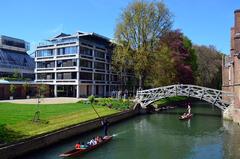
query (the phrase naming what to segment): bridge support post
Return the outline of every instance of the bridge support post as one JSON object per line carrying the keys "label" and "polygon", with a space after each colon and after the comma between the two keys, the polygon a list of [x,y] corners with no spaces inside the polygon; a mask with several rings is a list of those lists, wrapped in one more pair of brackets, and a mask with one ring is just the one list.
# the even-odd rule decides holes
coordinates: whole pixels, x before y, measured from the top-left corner
{"label": "bridge support post", "polygon": [[229,106],[223,113],[223,119],[227,120],[231,120],[236,123],[240,124],[240,110],[239,108],[235,108],[234,103],[235,105],[234,100],[232,100],[231,104]]}
{"label": "bridge support post", "polygon": [[226,120],[233,120],[232,112],[233,106],[231,103],[228,108],[222,112],[223,119]]}

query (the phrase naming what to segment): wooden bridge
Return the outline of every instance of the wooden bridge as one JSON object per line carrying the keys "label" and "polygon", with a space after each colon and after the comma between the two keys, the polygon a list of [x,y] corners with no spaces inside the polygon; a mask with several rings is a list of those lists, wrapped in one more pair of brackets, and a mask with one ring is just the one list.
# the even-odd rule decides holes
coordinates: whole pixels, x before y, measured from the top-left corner
{"label": "wooden bridge", "polygon": [[156,88],[152,89],[144,90],[137,91],[136,98],[135,100],[137,104],[135,105],[140,104],[142,108],[145,108],[152,103],[159,100],[163,98],[177,96],[184,96],[196,98],[210,103],[216,106],[222,110],[223,112],[232,103],[234,95],[231,93],[209,88],[194,85],[180,84],[176,84],[178,85],[173,85]]}

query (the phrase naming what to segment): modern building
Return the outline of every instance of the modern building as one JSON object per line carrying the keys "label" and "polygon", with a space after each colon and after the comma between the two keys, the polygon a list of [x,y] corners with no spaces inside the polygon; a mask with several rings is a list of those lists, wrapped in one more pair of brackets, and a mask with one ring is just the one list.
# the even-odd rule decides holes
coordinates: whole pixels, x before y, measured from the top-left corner
{"label": "modern building", "polygon": [[[13,94],[14,98],[26,98],[26,96],[32,96],[36,95],[34,91],[37,89],[32,89],[28,93],[24,91],[23,86],[26,80],[29,82],[27,83],[31,85],[31,88],[35,88],[33,81],[34,81],[34,69],[35,65],[34,63],[34,59],[27,54],[27,52],[29,49],[29,43],[23,40],[15,38],[2,35],[0,37],[0,99],[8,99],[11,95],[9,89],[10,89],[10,85],[15,85],[16,87],[15,93]],[[17,75],[16,77],[14,76]]]}
{"label": "modern building", "polygon": [[[78,32],[71,35],[62,33],[55,37],[49,40],[45,43],[38,46],[35,54],[35,82],[40,83],[49,84],[55,97],[60,96],[81,97],[85,97],[90,95],[101,96],[110,96],[113,90],[119,90],[121,83],[117,74],[113,73],[111,66],[111,58],[114,45],[109,38],[103,36],[95,33],[90,33]],[[133,76],[128,75],[124,74],[124,76],[130,81]]]}
{"label": "modern building", "polygon": [[24,40],[19,39],[1,35],[0,38],[0,78],[9,77],[13,76],[14,73],[17,72],[24,78],[32,79],[33,81],[34,77],[34,67],[35,67],[34,63],[34,59],[30,57],[27,53],[29,49],[29,43],[24,41]]}

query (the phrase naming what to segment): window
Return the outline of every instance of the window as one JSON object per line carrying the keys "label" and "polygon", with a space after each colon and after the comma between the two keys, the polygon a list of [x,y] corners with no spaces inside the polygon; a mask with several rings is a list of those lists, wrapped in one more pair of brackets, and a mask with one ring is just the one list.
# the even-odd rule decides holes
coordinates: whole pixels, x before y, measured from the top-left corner
{"label": "window", "polygon": [[54,79],[55,75],[54,77],[54,73],[38,73],[37,75],[37,79],[44,80],[45,80],[48,79],[46,80],[53,79]]}
{"label": "window", "polygon": [[57,63],[57,67],[72,67],[77,65],[77,60],[75,59],[72,59],[68,60],[58,60]]}
{"label": "window", "polygon": [[95,61],[94,67],[95,65],[95,69],[103,69],[104,71],[105,67],[105,64],[104,63],[96,62]]}
{"label": "window", "polygon": [[76,79],[77,75],[76,76],[76,72],[65,72],[63,73],[57,73],[57,79]]}
{"label": "window", "polygon": [[92,73],[82,72],[80,72],[80,79],[83,80],[92,80]]}
{"label": "window", "polygon": [[111,80],[114,81],[118,81],[118,76],[116,75],[112,75]]}
{"label": "window", "polygon": [[105,52],[100,51],[96,50],[94,51],[95,53],[95,57],[99,58],[103,58],[104,60],[105,56]]}
{"label": "window", "polygon": [[37,62],[37,68],[51,68],[55,67],[55,62],[53,61],[46,61],[44,62]]}
{"label": "window", "polygon": [[57,50],[57,54],[60,55],[76,54],[77,54],[78,50],[77,52],[77,46],[75,46],[71,47],[60,48]]}
{"label": "window", "polygon": [[90,56],[94,55],[93,54],[93,50],[88,48],[82,47],[80,47],[80,54]]}
{"label": "window", "polygon": [[53,50],[48,50],[50,49],[46,50],[38,50],[37,53],[37,57],[42,57],[49,56],[53,56]]}
{"label": "window", "polygon": [[105,79],[105,75],[103,74],[94,74],[94,78],[95,80],[99,80],[104,81]]}
{"label": "window", "polygon": [[83,67],[92,68],[92,62],[90,61],[81,59],[80,62],[80,66]]}
{"label": "window", "polygon": [[25,46],[25,42],[19,42],[12,40],[2,39],[2,44],[6,45],[11,46],[22,48],[27,48]]}

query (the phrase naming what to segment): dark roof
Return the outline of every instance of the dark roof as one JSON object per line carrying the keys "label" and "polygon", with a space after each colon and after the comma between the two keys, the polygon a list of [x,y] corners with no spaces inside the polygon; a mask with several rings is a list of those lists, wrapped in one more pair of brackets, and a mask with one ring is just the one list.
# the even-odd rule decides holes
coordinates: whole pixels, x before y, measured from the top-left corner
{"label": "dark roof", "polygon": [[240,9],[238,9],[233,12],[235,13],[240,12]]}
{"label": "dark roof", "polygon": [[58,38],[63,37],[70,36],[70,34],[60,33],[60,34],[54,37],[54,38]]}
{"label": "dark roof", "polygon": [[9,68],[18,68],[31,69],[33,70],[35,66],[35,64],[34,59],[30,57],[27,53],[22,53],[14,51],[7,50],[1,49],[0,50],[0,66],[3,67],[3,66]]}

